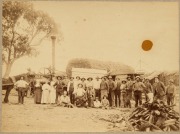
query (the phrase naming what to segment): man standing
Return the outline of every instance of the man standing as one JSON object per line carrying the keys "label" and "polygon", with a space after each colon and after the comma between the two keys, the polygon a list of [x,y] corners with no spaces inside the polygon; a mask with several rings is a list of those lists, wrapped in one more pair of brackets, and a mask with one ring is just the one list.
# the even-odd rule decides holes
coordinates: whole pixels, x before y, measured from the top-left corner
{"label": "man standing", "polygon": [[99,101],[100,99],[100,86],[101,80],[100,82],[99,77],[96,77],[96,80],[94,82],[94,87],[95,93],[95,97],[98,97]]}
{"label": "man standing", "polygon": [[33,96],[34,96],[35,84],[36,81],[33,79],[31,80],[29,86],[30,84],[30,95]]}
{"label": "man standing", "polygon": [[149,79],[146,78],[145,81],[145,83],[144,83],[146,87],[144,91],[145,91],[144,94],[145,92],[146,100],[147,102],[152,103],[153,101],[153,89],[151,83],[150,84]]}
{"label": "man standing", "polygon": [[85,78],[81,78],[81,82],[82,80],[81,84],[83,85],[83,88],[86,92],[86,84],[85,80],[87,80]]}
{"label": "man standing", "polygon": [[131,108],[131,101],[130,101],[132,98],[132,94],[133,88],[132,90],[133,86],[133,83],[130,76],[128,76],[127,79],[127,84],[126,82],[127,90],[126,88],[127,98],[127,102],[126,103],[128,104],[125,104]]}
{"label": "man standing", "polygon": [[115,92],[115,104],[117,108],[119,105],[119,108],[121,104],[121,100],[120,95],[121,97],[120,84],[121,86],[120,78],[116,77],[115,80],[116,87]]}
{"label": "man standing", "polygon": [[63,84],[63,91],[67,91],[67,87],[69,80],[67,76],[64,76],[64,79],[62,80]]}
{"label": "man standing", "polygon": [[24,99],[25,93],[28,89],[28,85],[30,85],[25,81],[23,76],[19,79],[21,80],[18,80],[15,84],[16,89],[17,87],[18,95],[18,103],[21,104],[19,103],[23,104],[24,103]]}
{"label": "man standing", "polygon": [[57,82],[55,83],[56,89],[56,103],[58,103],[58,97],[62,95],[63,95],[63,86],[62,77],[60,76],[57,77]]}
{"label": "man standing", "polygon": [[166,101],[166,92],[164,84],[160,81],[159,81],[158,77],[155,77],[155,83],[153,84],[154,92],[154,100],[157,100],[158,99],[164,102]]}
{"label": "man standing", "polygon": [[108,84],[105,80],[105,77],[100,78],[102,79],[102,80],[100,84],[100,90],[101,94],[100,92],[101,96],[101,102],[103,98],[105,95],[107,97],[109,92],[109,88]]}
{"label": "man standing", "polygon": [[171,80],[169,80],[169,85],[167,87],[167,93],[166,91],[167,99],[167,104],[172,106],[173,105],[175,104],[174,100],[176,93],[176,85],[175,87],[174,82],[171,78]]}
{"label": "man standing", "polygon": [[110,100],[112,108],[113,107],[115,107],[115,92],[116,86],[114,80],[113,82],[112,76],[107,77],[109,78],[108,84],[109,88]]}
{"label": "man standing", "polygon": [[74,80],[73,82],[74,78],[75,77],[70,77],[70,81],[69,81],[67,89],[70,99],[71,104],[74,104],[75,98],[74,93],[73,95],[74,91]]}
{"label": "man standing", "polygon": [[77,76],[74,82],[74,90],[77,90],[78,86],[81,82],[81,78],[78,76]]}
{"label": "man standing", "polygon": [[94,84],[92,80],[94,79],[91,77],[90,77],[86,79],[88,80],[86,84],[87,88],[86,92],[87,96],[88,104],[89,107],[93,107],[93,102],[95,99],[95,97]]}
{"label": "man standing", "polygon": [[141,82],[140,81],[140,77],[138,76],[136,76],[136,81],[133,86],[134,95],[135,101],[135,107],[137,107],[137,106],[142,104],[142,94],[143,90],[145,87],[145,85]]}

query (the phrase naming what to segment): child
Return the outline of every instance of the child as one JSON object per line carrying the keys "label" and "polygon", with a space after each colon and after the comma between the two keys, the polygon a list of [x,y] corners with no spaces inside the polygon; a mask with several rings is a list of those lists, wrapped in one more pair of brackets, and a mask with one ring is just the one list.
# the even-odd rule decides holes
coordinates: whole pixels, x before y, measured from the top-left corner
{"label": "child", "polygon": [[101,105],[103,109],[108,109],[109,107],[109,100],[108,102],[107,97],[108,96],[104,95],[102,101],[101,100]]}
{"label": "child", "polygon": [[101,104],[98,97],[97,96],[94,102],[94,108],[100,108],[101,106]]}

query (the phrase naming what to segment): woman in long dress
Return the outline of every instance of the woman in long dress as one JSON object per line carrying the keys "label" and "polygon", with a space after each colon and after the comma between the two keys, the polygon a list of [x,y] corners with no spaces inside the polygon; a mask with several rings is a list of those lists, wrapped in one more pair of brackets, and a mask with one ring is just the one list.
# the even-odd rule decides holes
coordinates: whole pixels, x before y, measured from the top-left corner
{"label": "woman in long dress", "polygon": [[42,95],[41,102],[42,104],[46,104],[49,103],[49,93],[51,89],[51,87],[48,83],[48,81],[46,81],[44,85],[42,87]]}
{"label": "woman in long dress", "polygon": [[40,104],[41,102],[42,90],[42,86],[39,80],[36,80],[34,88],[34,100],[35,104]]}
{"label": "woman in long dress", "polygon": [[51,88],[50,89],[50,104],[55,104],[56,100],[56,86],[55,88],[56,82],[54,77],[50,83]]}

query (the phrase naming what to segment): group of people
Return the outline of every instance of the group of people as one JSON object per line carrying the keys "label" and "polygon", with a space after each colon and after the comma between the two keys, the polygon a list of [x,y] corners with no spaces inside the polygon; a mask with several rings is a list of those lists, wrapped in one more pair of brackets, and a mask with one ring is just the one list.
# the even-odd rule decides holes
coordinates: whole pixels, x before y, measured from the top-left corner
{"label": "group of people", "polygon": [[135,107],[136,107],[142,104],[142,94],[146,95],[145,96],[145,101],[150,103],[155,100],[160,100],[164,102],[167,101],[167,105],[174,105],[174,99],[176,92],[176,87],[173,80],[169,80],[169,84],[166,88],[163,83],[164,82],[159,81],[158,77],[156,77],[154,83],[152,84],[149,79],[142,79],[138,76],[136,76],[134,82],[130,76],[125,79],[121,79],[117,77],[113,80],[112,76],[99,78],[100,77],[96,77],[94,81],[92,77],[86,78],[80,78],[78,75],[76,78],[72,77],[68,78],[59,76],[58,77],[54,77],[50,80],[43,83],[39,80],[34,80],[28,83],[21,77],[21,79],[15,83],[16,90],[18,91],[18,102],[24,104],[24,97],[25,93],[30,86],[31,92],[34,96],[34,102],[37,104],[55,104],[58,106],[71,107],[71,108],[75,106],[80,107],[90,107],[101,108],[105,109],[118,107],[131,108],[131,100],[135,100]]}

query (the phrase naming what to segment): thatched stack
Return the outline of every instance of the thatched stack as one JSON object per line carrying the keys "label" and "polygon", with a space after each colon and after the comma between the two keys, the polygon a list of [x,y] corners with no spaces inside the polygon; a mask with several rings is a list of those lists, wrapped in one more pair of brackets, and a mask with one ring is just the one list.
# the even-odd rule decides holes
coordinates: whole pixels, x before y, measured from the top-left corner
{"label": "thatched stack", "polygon": [[132,67],[119,63],[113,62],[97,61],[99,60],[86,59],[76,58],[71,60],[70,60],[66,68],[66,72],[68,76],[71,76],[72,71],[71,73],[72,68],[79,68],[96,69],[107,70],[109,73],[109,75],[126,74],[130,74],[134,73],[134,69]]}

